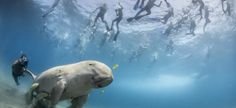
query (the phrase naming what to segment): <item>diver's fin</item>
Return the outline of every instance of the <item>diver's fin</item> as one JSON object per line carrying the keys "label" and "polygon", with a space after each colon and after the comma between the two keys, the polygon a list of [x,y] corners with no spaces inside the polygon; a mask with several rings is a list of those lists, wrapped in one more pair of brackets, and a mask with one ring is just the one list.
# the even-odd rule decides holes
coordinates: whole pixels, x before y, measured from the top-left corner
{"label": "diver's fin", "polygon": [[135,17],[135,20],[138,20],[142,18],[144,16],[139,16]]}
{"label": "diver's fin", "polygon": [[128,17],[127,22],[131,22],[134,18],[132,17],[130,18],[129,19]]}
{"label": "diver's fin", "polygon": [[31,70],[26,69],[26,71],[33,79],[34,80],[35,80],[37,76],[30,71]]}

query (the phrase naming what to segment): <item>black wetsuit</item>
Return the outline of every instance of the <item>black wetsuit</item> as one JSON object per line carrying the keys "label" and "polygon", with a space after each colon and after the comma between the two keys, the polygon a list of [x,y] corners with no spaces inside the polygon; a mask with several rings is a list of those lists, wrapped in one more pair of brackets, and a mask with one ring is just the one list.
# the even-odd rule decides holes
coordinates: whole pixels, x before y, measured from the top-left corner
{"label": "black wetsuit", "polygon": [[117,9],[116,10],[117,18],[115,18],[112,22],[111,29],[113,29],[113,26],[116,21],[116,23],[117,31],[115,35],[113,40],[116,41],[117,39],[117,37],[120,31],[119,30],[119,24],[120,22],[123,18],[123,8],[121,5],[121,8]]}
{"label": "black wetsuit", "polygon": [[99,17],[101,20],[105,25],[107,30],[109,30],[108,24],[107,23],[104,19],[105,15],[107,11],[107,8],[105,6],[101,6],[100,8],[99,6],[99,12],[96,17],[94,21],[94,23],[92,27],[94,27]]}
{"label": "black wetsuit", "polygon": [[17,60],[12,64],[12,74],[15,81],[18,86],[19,84],[18,77],[23,75],[26,70],[25,69],[27,68],[28,64],[28,60],[26,59],[21,58]]}
{"label": "black wetsuit", "polygon": [[[145,7],[140,10],[135,16],[127,19],[128,22],[131,22],[133,19],[138,20],[143,17],[151,14],[151,9],[155,6],[160,7],[160,6],[162,2],[161,1],[159,5],[157,5],[155,4],[156,0],[149,0],[145,6]],[[148,12],[147,13],[143,15],[139,15],[144,11]]]}

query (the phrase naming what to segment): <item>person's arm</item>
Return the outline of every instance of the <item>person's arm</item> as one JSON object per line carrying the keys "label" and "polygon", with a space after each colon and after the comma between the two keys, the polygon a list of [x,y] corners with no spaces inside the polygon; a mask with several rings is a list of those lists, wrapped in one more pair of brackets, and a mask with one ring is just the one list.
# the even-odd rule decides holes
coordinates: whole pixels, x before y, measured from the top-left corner
{"label": "person's arm", "polygon": [[160,7],[162,3],[162,1],[159,1],[161,2],[157,5],[155,4],[156,7]]}
{"label": "person's arm", "polygon": [[167,6],[168,6],[169,2],[168,4],[167,0],[164,0]]}
{"label": "person's arm", "polygon": [[99,7],[95,9],[92,13],[94,13],[102,7]]}

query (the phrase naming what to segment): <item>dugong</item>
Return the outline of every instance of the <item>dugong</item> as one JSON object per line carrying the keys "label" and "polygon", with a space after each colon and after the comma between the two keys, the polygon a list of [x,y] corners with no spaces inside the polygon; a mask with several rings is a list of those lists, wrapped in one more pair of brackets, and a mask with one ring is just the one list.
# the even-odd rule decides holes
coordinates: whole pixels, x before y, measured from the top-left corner
{"label": "dugong", "polygon": [[71,99],[71,104],[69,108],[82,108],[87,99],[88,95],[93,88],[102,88],[108,86],[113,80],[113,76],[112,71],[108,66],[103,63],[96,61],[89,60],[87,61],[82,61],[77,63],[65,65],[54,67],[43,72],[38,76],[36,78],[33,83],[32,88],[27,92],[26,97],[26,103],[32,108],[53,108],[59,101],[63,100],[67,100]]}

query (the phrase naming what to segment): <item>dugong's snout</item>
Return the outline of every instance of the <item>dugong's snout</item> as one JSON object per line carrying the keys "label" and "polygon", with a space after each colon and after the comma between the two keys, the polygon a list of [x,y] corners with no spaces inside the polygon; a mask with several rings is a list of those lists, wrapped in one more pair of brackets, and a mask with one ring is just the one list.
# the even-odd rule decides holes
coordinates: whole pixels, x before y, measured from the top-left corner
{"label": "dugong's snout", "polygon": [[106,64],[96,61],[88,61],[84,63],[86,64],[85,65],[89,68],[88,69],[91,73],[91,77],[90,77],[92,81],[92,86],[95,88],[102,88],[107,86],[112,83],[113,79],[113,76],[111,68],[109,68]]}
{"label": "dugong's snout", "polygon": [[94,79],[95,88],[102,88],[107,86],[112,83],[113,79],[113,76],[108,76],[110,77],[102,77],[98,79]]}

